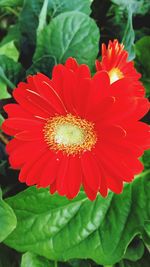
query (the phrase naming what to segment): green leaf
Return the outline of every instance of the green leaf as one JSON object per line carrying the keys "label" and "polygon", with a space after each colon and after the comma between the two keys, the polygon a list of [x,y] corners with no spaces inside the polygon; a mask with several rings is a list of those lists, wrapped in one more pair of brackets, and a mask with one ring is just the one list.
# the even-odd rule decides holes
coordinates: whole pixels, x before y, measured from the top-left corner
{"label": "green leaf", "polygon": [[2,68],[0,66],[0,99],[6,99],[11,97],[12,96],[8,93],[7,88],[6,84],[7,85],[9,84],[10,88],[13,88],[14,87],[12,83],[8,80]]}
{"label": "green leaf", "polygon": [[146,150],[148,151],[145,151],[144,155],[142,157],[142,161],[144,165],[145,169],[145,170],[149,170],[150,168],[150,150]]}
{"label": "green leaf", "polygon": [[8,43],[12,41],[13,41],[17,42],[20,36],[19,27],[19,25],[17,24],[9,27],[7,35],[5,36],[4,37],[0,43],[0,46],[6,45]]}
{"label": "green leaf", "polygon": [[3,70],[6,76],[10,81],[16,85],[21,77],[22,74],[23,76],[23,70],[21,64],[7,57],[8,56],[1,55],[0,58],[0,66]]}
{"label": "green leaf", "polygon": [[147,13],[149,10],[150,12],[150,2],[146,0],[125,0],[127,1],[121,0],[111,0],[111,2],[112,2],[120,7],[120,9],[125,9],[129,7],[132,11],[132,13],[139,15],[143,15]]}
{"label": "green leaf", "polygon": [[14,41],[10,41],[12,42],[9,42],[5,44],[2,46],[0,46],[0,55],[4,55],[9,57],[10,58],[11,58],[15,61],[17,61],[19,56],[19,53],[14,44]]}
{"label": "green leaf", "polygon": [[1,125],[4,120],[3,116],[0,114],[0,127]]}
{"label": "green leaf", "polygon": [[150,255],[149,250],[148,252],[145,248],[145,252],[143,256],[143,257],[135,262],[127,260],[123,260],[119,263],[114,266],[117,267],[149,267],[150,259]]}
{"label": "green leaf", "polygon": [[44,0],[43,5],[41,11],[39,15],[39,23],[37,31],[37,34],[39,34],[41,30],[43,30],[46,25],[47,13],[48,4],[48,0]]}
{"label": "green leaf", "polygon": [[23,4],[23,0],[0,0],[0,7],[14,7],[21,6]]}
{"label": "green leaf", "polygon": [[142,81],[144,84],[146,88],[147,92],[147,96],[150,96],[150,80],[149,76],[150,70],[150,52],[149,54],[150,48],[150,36],[146,36],[140,39],[140,40],[136,42],[135,46],[136,56],[136,62],[137,68],[142,74]]}
{"label": "green leaf", "polygon": [[63,13],[52,20],[50,24],[39,34],[37,41],[37,46],[35,54],[33,59],[37,59],[44,55],[52,55],[56,57],[57,62],[64,63],[67,58],[71,56],[76,58],[79,63],[84,63],[90,65],[88,66],[93,66],[98,52],[99,31],[94,21],[86,15],[80,12],[74,11],[70,12]]}
{"label": "green leaf", "polygon": [[1,242],[15,229],[17,222],[16,217],[12,209],[6,202],[2,200],[2,194],[0,191],[0,242]]}
{"label": "green leaf", "polygon": [[27,70],[26,74],[28,75],[32,75],[38,73],[36,72],[41,72],[50,77],[51,77],[52,71],[53,68],[56,63],[56,61],[54,57],[52,56],[44,56],[42,57],[33,63],[31,67]]}
{"label": "green leaf", "polygon": [[129,55],[128,60],[133,60],[135,57],[135,50],[134,46],[135,34],[133,29],[132,18],[132,12],[130,8],[128,9],[127,10],[127,22],[123,37],[122,42],[125,46],[125,49],[128,51]]}
{"label": "green leaf", "polygon": [[13,208],[18,219],[18,223],[17,227],[4,243],[12,247],[21,252],[28,251],[38,254],[52,260],[64,261],[75,258],[88,258],[93,260],[100,264],[107,265],[116,263],[122,258],[130,242],[137,236],[144,236],[144,231],[145,221],[150,221],[150,213],[149,206],[150,196],[149,192],[150,188],[150,172],[145,172],[136,178],[132,184],[126,184],[122,194],[116,195],[110,192],[106,200],[100,196],[97,197],[96,201],[92,202],[88,200],[83,191],[72,201],[57,195],[51,196],[48,189],[38,189],[31,187],[15,196],[7,199],[7,203]]}
{"label": "green leaf", "polygon": [[29,67],[30,66],[32,62],[32,58],[34,51],[36,43],[36,32],[39,22],[39,15],[42,7],[43,1],[41,0],[24,0],[23,8],[20,14],[19,22],[20,34],[21,34],[20,41],[20,46],[22,62],[27,65],[25,65],[25,67]]}
{"label": "green leaf", "polygon": [[141,239],[137,238],[135,238],[128,247],[125,254],[123,258],[126,259],[133,261],[137,261],[138,260],[143,256],[144,252],[144,245]]}
{"label": "green leaf", "polygon": [[49,0],[48,11],[51,16],[52,17],[53,17],[64,12],[71,11],[79,11],[84,13],[88,15],[91,13],[91,8],[90,8],[92,1],[93,0],[70,0]]}
{"label": "green leaf", "polygon": [[26,253],[22,256],[21,267],[55,267],[54,264],[43,257],[41,257],[29,252]]}
{"label": "green leaf", "polygon": [[0,99],[10,98],[10,94],[7,91],[7,86],[12,89],[13,89],[21,79],[23,75],[23,71],[22,67],[20,63],[16,62],[10,58],[7,57],[3,55],[0,55]]}
{"label": "green leaf", "polygon": [[[19,52],[17,51],[20,49],[17,49],[19,46],[19,40],[20,36],[19,27],[17,23],[16,25],[12,26],[8,29],[8,32],[6,36],[4,36],[4,37],[0,43],[0,55],[4,55],[14,60],[15,61],[17,61],[19,56]],[[17,48],[16,47],[17,45]]]}

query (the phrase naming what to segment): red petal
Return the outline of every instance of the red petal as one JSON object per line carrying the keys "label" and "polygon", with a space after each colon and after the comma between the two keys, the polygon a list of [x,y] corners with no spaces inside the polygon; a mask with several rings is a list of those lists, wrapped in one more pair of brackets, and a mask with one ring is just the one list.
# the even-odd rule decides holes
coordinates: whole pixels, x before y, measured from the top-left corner
{"label": "red petal", "polygon": [[41,179],[42,174],[43,170],[43,165],[44,167],[47,163],[47,161],[51,156],[51,155],[50,151],[46,151],[45,153],[41,155],[41,157],[37,159],[35,163],[31,166],[31,168],[26,177],[26,184],[29,186],[36,184],[38,184]]}
{"label": "red petal", "polygon": [[67,193],[67,182],[68,166],[69,160],[68,158],[64,156],[61,161],[60,164],[57,174],[56,182],[57,188],[58,193],[62,196],[66,195]]}
{"label": "red petal", "polygon": [[34,155],[35,157],[37,153],[38,155],[38,151],[41,150],[42,145],[43,147],[42,143],[39,143],[37,148],[37,144],[33,142],[26,142],[28,143],[23,143],[17,146],[17,148],[10,153],[10,155],[9,159],[10,163],[13,168],[18,168],[22,167],[22,165],[26,162],[30,161],[32,159],[33,155],[31,152],[32,151],[34,151]]}
{"label": "red petal", "polygon": [[[14,135],[20,131],[27,130],[31,129],[30,130],[30,131],[32,130],[36,131],[37,130],[38,132],[38,129],[42,129],[43,126],[44,128],[44,124],[41,122],[35,119],[29,119],[15,118],[11,118],[6,120],[5,120],[2,126],[3,131],[9,134],[11,134],[11,130],[12,130]],[[10,128],[10,132],[9,130]]]}
{"label": "red petal", "polygon": [[[29,97],[27,100],[27,96],[26,87],[24,90],[19,87],[13,91],[13,95],[16,100],[25,110],[29,112],[29,114],[31,114],[44,118],[49,118],[49,114],[50,115],[46,110],[45,112],[45,109],[36,103],[29,100]],[[52,113],[51,115],[53,115]]]}
{"label": "red petal", "polygon": [[[42,156],[47,150],[47,149],[40,147],[39,147],[36,153],[30,155],[31,156],[27,163],[23,166],[20,172],[19,177],[19,181],[21,182],[25,182],[27,178],[28,173],[29,174],[32,167]],[[28,159],[27,156],[26,159]],[[35,150],[30,150],[33,151]],[[29,154],[27,155],[29,156]]]}
{"label": "red petal", "polygon": [[33,118],[33,116],[22,108],[20,105],[16,104],[8,104],[4,106],[4,109],[6,113],[7,113],[9,117],[13,117],[28,118]]}
{"label": "red petal", "polygon": [[78,193],[80,189],[80,187],[82,183],[82,173],[81,164],[80,160],[78,156],[74,157],[70,157],[69,162],[67,173],[67,178],[68,176],[67,183],[68,190],[67,197],[70,199],[74,198]]}
{"label": "red petal", "polygon": [[86,181],[84,181],[84,176],[83,178],[83,184],[84,190],[88,198],[92,201],[94,201],[96,199],[97,195],[97,191],[95,191],[91,190],[91,189],[86,183]]}
{"label": "red petal", "polygon": [[51,80],[46,76],[43,74],[40,73],[34,76],[34,82],[38,92],[44,99],[48,101],[50,106],[51,106],[59,113],[64,114],[66,113],[66,109],[62,100],[57,91],[56,89],[55,91],[55,85],[52,80]]}
{"label": "red petal", "polygon": [[[92,152],[87,152],[83,154],[81,158],[82,168],[83,170],[84,180],[87,186],[93,191],[98,191],[100,184],[100,171],[98,167],[97,163],[94,159],[92,154],[90,153]],[[84,181],[83,184],[84,186]]]}
{"label": "red petal", "polygon": [[77,62],[74,58],[71,57],[66,60],[65,67],[68,67],[66,68],[73,70],[71,71],[76,71],[78,67],[78,63]]}
{"label": "red petal", "polygon": [[52,184],[53,184],[56,179],[56,174],[59,167],[60,162],[60,158],[55,153],[51,152],[49,156],[46,160],[46,163],[44,167],[43,165],[43,170],[38,183],[38,187],[46,187]]}

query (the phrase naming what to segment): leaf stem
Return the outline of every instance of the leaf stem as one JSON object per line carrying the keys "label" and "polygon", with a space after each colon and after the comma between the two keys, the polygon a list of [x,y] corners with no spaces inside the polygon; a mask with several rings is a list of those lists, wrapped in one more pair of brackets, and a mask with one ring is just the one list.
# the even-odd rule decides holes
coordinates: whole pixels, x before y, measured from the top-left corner
{"label": "leaf stem", "polygon": [[58,264],[57,263],[59,262],[55,261],[54,262],[54,267],[58,267]]}
{"label": "leaf stem", "polygon": [[7,145],[9,141],[0,131],[0,141],[1,141],[6,145]]}
{"label": "leaf stem", "polygon": [[9,13],[13,13],[15,16],[19,17],[19,13],[14,9],[10,7],[6,7],[6,9]]}
{"label": "leaf stem", "polygon": [[6,76],[2,68],[0,66],[0,78],[9,88],[14,89],[15,87],[15,86]]}

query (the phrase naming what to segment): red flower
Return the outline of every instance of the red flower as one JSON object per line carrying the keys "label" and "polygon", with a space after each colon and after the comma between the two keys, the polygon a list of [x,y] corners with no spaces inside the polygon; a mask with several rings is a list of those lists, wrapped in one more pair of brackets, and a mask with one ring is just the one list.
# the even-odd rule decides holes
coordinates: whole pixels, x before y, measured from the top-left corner
{"label": "red flower", "polygon": [[124,49],[124,45],[119,43],[117,39],[113,41],[114,42],[110,41],[109,42],[107,49],[105,44],[102,44],[102,61],[96,60],[96,70],[99,71],[104,70],[108,72],[110,79],[110,83],[113,83],[120,79],[126,79],[131,83],[131,87],[130,92],[138,96],[144,96],[145,94],[145,90],[140,81],[138,80],[141,78],[141,74],[137,72],[132,61],[128,61],[128,52]]}
{"label": "red flower", "polygon": [[26,182],[27,185],[37,185],[37,187],[45,187],[50,186],[50,192],[53,193],[57,191],[61,196],[65,195],[70,199],[75,197],[78,193],[82,184],[87,195],[91,200],[95,199],[98,192],[105,197],[109,189],[116,193],[121,193],[123,186],[123,181],[130,182],[133,180],[135,174],[139,173],[143,170],[143,166],[138,159],[142,154],[144,150],[150,148],[150,139],[149,126],[138,120],[146,114],[149,108],[148,100],[144,98],[134,97],[128,97],[127,91],[129,90],[126,83],[124,88],[123,79],[111,84],[107,73],[102,71],[98,73],[91,79],[89,68],[85,65],[78,65],[76,61],[69,58],[64,66],[60,64],[54,67],[51,80],[43,74],[39,74],[27,77],[27,83],[21,82],[15,90],[13,94],[17,104],[7,104],[4,109],[8,113],[9,117],[3,124],[3,131],[15,137],[10,141],[6,148],[9,155],[10,164],[14,168],[21,169],[19,179],[22,182]]}

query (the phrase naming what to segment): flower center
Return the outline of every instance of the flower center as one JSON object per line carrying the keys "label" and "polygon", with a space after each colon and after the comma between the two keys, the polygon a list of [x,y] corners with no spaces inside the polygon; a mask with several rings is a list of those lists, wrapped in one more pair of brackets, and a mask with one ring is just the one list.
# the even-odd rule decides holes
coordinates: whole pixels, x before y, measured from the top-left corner
{"label": "flower center", "polygon": [[79,117],[74,116],[70,114],[65,115],[67,116],[56,116],[50,119],[48,119],[46,125],[45,123],[44,132],[44,138],[47,143],[51,149],[58,151],[60,150],[69,155],[81,154],[82,153],[93,148],[97,140],[97,138],[96,134],[94,130],[94,124],[86,120]]}
{"label": "flower center", "polygon": [[117,68],[115,68],[111,69],[108,73],[110,78],[110,82],[111,84],[120,79],[124,77],[123,73]]}

